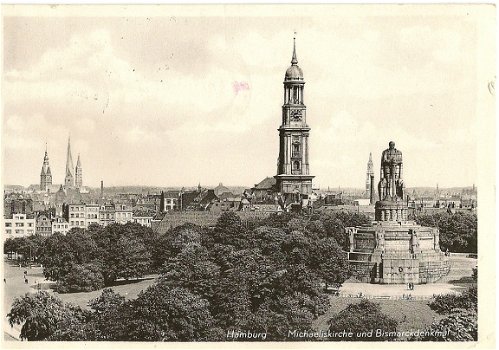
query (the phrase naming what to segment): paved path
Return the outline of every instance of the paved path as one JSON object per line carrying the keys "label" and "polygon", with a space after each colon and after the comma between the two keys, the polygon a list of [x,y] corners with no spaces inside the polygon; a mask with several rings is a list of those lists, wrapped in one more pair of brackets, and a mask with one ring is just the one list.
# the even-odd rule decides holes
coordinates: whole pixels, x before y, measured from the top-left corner
{"label": "paved path", "polygon": [[358,296],[361,292],[364,297],[379,298],[386,298],[390,297],[395,299],[400,298],[409,294],[413,297],[419,299],[428,299],[435,295],[444,294],[459,293],[465,290],[472,282],[472,269],[477,265],[477,260],[460,255],[454,255],[450,257],[451,268],[449,274],[443,277],[435,283],[415,285],[413,290],[408,290],[406,285],[395,284],[393,285],[387,285],[352,282],[345,282],[339,291],[341,296],[348,297],[353,297]]}
{"label": "paved path", "polygon": [[[4,276],[5,280],[4,285],[4,309],[6,314],[4,316],[4,340],[12,340],[9,336],[19,340],[20,326],[18,325],[10,326],[6,315],[10,310],[14,300],[16,297],[23,296],[27,293],[31,293],[36,292],[35,286],[35,282],[42,282],[44,279],[41,267],[27,268],[23,267],[19,269],[18,265],[10,264],[12,263],[4,259]],[[27,278],[29,282],[27,285],[24,281],[24,271],[27,271]]]}

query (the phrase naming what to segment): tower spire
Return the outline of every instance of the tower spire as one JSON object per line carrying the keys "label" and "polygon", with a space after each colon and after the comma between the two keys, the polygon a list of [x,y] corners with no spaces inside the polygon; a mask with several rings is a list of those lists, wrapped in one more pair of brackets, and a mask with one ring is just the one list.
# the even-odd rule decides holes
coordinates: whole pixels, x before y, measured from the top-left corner
{"label": "tower spire", "polygon": [[40,176],[40,190],[45,191],[47,190],[52,183],[52,177],[50,168],[49,161],[47,146],[47,141],[45,151],[43,163]]}
{"label": "tower spire", "polygon": [[73,188],[74,186],[74,167],[71,153],[70,138],[70,134],[68,138],[67,155],[66,169],[65,176],[65,187],[68,188]]}
{"label": "tower spire", "polygon": [[[296,54],[296,37],[293,37],[293,52],[292,59],[291,61],[292,65],[297,65],[298,62]],[[296,31],[294,34],[296,35]]]}

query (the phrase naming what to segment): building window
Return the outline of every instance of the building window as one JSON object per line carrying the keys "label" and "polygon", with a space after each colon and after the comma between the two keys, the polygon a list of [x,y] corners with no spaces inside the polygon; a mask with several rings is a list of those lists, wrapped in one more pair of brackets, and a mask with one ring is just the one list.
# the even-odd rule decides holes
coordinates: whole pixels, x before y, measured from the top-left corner
{"label": "building window", "polygon": [[5,225],[7,227],[12,227],[12,223],[8,222],[6,222]]}
{"label": "building window", "polygon": [[293,170],[298,171],[300,170],[300,163],[299,161],[295,161],[294,163],[293,161]]}

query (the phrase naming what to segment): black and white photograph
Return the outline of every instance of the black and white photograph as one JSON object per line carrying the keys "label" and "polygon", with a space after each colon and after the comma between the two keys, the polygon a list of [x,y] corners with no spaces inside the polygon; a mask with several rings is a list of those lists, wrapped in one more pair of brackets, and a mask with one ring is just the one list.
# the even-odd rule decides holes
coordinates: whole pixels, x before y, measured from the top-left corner
{"label": "black and white photograph", "polygon": [[471,348],[495,348],[495,251],[496,169],[495,151],[496,9],[494,4],[382,4],[348,4],[42,5],[2,5],[2,60],[1,184],[4,194],[2,227],[3,257],[3,346],[13,348],[71,342],[90,348],[101,342],[147,342],[144,346],[183,342],[214,347],[216,342],[244,342],[251,348],[270,347],[278,341],[299,349],[330,341],[335,347],[370,342],[404,342],[420,347],[465,343]]}

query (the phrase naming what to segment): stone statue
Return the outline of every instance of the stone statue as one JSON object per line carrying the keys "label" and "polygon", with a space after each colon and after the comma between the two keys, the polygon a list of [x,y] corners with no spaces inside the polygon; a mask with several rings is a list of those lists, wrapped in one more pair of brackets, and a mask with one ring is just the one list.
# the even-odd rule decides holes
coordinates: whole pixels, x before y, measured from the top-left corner
{"label": "stone statue", "polygon": [[389,148],[383,151],[381,160],[380,181],[378,186],[379,196],[381,201],[389,200],[390,201],[394,201],[403,200],[404,184],[402,178],[403,163],[402,160],[402,152],[395,148],[395,144],[392,140],[389,144]]}

